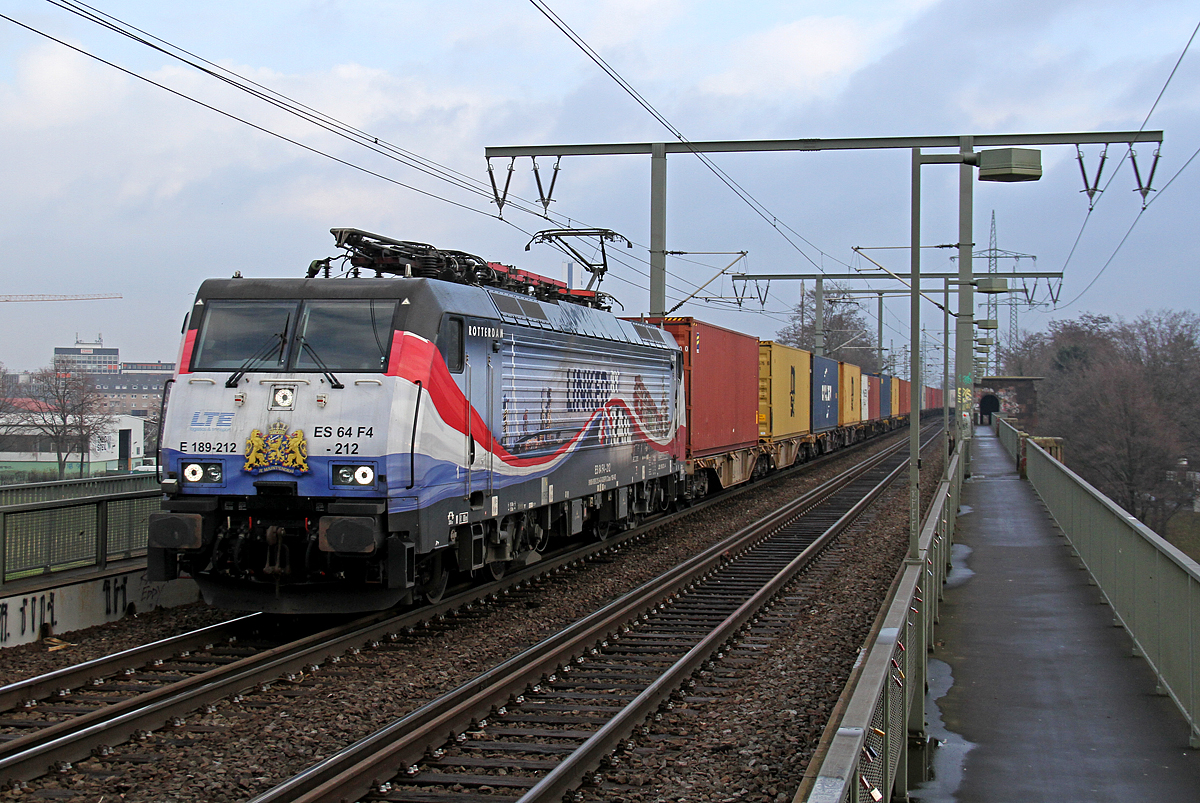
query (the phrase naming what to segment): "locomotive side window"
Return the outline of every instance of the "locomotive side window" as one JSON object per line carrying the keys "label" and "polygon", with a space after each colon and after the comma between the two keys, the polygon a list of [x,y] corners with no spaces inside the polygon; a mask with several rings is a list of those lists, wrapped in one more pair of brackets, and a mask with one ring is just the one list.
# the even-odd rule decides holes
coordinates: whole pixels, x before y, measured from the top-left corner
{"label": "locomotive side window", "polygon": [[448,368],[451,373],[461,373],[464,367],[463,328],[463,319],[454,317],[450,317],[443,322],[440,340],[440,345],[443,356]]}
{"label": "locomotive side window", "polygon": [[334,372],[372,372],[385,370],[396,304],[395,300],[356,299],[352,300],[311,300],[304,303],[296,330],[292,366],[295,371],[317,371],[327,369]]}
{"label": "locomotive side window", "polygon": [[288,329],[296,317],[298,302],[285,300],[253,301],[211,300],[208,304],[192,364],[192,370],[235,370],[252,361],[251,370],[281,370],[286,362]]}

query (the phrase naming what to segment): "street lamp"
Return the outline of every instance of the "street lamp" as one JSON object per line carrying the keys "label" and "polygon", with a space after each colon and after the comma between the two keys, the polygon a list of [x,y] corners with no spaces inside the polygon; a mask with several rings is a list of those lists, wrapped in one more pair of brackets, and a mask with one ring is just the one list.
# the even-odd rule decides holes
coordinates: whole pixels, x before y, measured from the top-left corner
{"label": "street lamp", "polygon": [[974,288],[986,293],[1007,291],[1007,280],[999,277],[974,277],[972,260],[973,238],[973,197],[972,166],[978,167],[980,181],[1018,182],[1038,180],[1041,176],[1041,154],[1039,150],[1020,148],[1000,148],[974,152],[972,138],[963,138],[960,145],[959,208],[959,306],[956,331],[956,406],[960,445],[964,447],[961,458],[965,461],[964,470],[966,475],[970,474],[971,411],[976,370],[973,359],[972,342],[974,335]]}
{"label": "street lamp", "polygon": [[[956,323],[955,366],[956,370],[955,397],[959,436],[957,443],[961,445],[965,472],[969,474],[970,413],[976,369],[973,352],[974,316],[972,248],[973,244],[973,200],[972,167],[979,167],[980,180],[1011,182],[1038,180],[1041,176],[1041,154],[1039,150],[1022,148],[1001,148],[975,152],[973,137],[961,137],[959,154],[923,154],[920,147],[912,147],[911,240],[910,353],[919,354],[920,308],[920,168],[926,164],[959,164],[959,308]],[[919,415],[922,384],[920,361],[913,359],[910,366],[910,546],[907,562],[919,562]]]}

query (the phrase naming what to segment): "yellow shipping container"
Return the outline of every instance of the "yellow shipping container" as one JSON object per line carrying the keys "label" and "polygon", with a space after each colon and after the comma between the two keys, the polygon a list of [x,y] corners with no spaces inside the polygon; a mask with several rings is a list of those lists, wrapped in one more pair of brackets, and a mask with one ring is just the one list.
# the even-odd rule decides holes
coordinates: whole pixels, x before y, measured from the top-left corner
{"label": "yellow shipping container", "polygon": [[861,422],[862,418],[861,400],[862,396],[861,390],[862,378],[861,370],[857,365],[841,362],[839,366],[839,426],[843,426]]}
{"label": "yellow shipping container", "polygon": [[808,432],[811,427],[810,409],[811,353],[771,341],[759,341],[759,434],[762,439],[778,439]]}
{"label": "yellow shipping container", "polygon": [[900,415],[901,405],[901,398],[900,379],[897,377],[891,377],[891,416],[896,416]]}

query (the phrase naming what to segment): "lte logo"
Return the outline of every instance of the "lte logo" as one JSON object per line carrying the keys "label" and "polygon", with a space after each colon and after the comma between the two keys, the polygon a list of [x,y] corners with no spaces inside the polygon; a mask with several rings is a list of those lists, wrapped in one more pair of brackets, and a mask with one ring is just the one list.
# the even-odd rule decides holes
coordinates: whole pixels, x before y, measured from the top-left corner
{"label": "lte logo", "polygon": [[236,413],[204,412],[194,412],[189,428],[192,429],[227,429],[231,428]]}

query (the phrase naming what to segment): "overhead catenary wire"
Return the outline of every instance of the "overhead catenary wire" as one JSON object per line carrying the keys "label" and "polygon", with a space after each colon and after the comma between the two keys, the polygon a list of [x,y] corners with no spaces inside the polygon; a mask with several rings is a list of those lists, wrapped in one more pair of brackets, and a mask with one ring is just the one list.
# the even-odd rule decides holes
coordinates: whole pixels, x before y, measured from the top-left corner
{"label": "overhead catenary wire", "polygon": [[[268,104],[372,151],[462,190],[491,200],[493,194],[485,183],[372,135],[176,45],[78,0],[47,0],[51,4],[163,54]],[[22,28],[197,105],[314,154],[433,199],[442,201],[462,209],[498,219],[528,236],[528,231],[510,220],[394,178],[275,131],[133,71],[6,15],[0,15],[4,19]],[[527,206],[512,205],[521,211],[540,218],[553,219],[547,212],[534,209],[530,201]],[[755,312],[783,322],[788,312],[763,309]],[[615,259],[617,263],[644,276],[649,274],[620,259]],[[613,278],[638,289],[645,289],[614,273]],[[699,285],[680,275],[679,280],[693,288]],[[686,298],[687,292],[671,284],[671,290]],[[648,259],[634,257],[639,263],[648,264]],[[687,263],[703,265],[700,261],[683,259]],[[784,223],[777,221],[802,239],[800,235]],[[565,216],[555,215],[561,219],[571,220]],[[751,312],[739,308],[733,311]]]}
{"label": "overhead catenary wire", "polygon": [[[484,198],[491,199],[491,191],[483,181],[438,163],[362,130],[300,102],[266,86],[122,20],[77,0],[46,0],[52,5],[81,17],[184,64],[229,86],[334,134],[426,174]],[[533,202],[519,198],[526,206],[515,206],[522,211],[538,217],[547,217],[532,206]]]}
{"label": "overhead catenary wire", "polygon": [[683,144],[727,187],[782,236],[787,243],[823,274],[826,270],[793,241],[780,227],[781,226],[794,234],[824,257],[840,262],[824,252],[783,222],[722,169],[706,154],[691,147],[692,142],[625,79],[596,51],[542,0],[530,0],[531,4],[603,71],[611,78],[658,122]]}
{"label": "overhead catenary wire", "polygon": [[[191,67],[255,98],[379,154],[461,189],[492,200],[493,194],[486,183],[366,132],[192,52],[116,17],[78,0],[47,0],[50,4],[79,16]],[[514,195],[515,200],[509,202],[515,209],[540,218],[570,222],[572,218],[535,209],[532,202]],[[495,216],[525,234],[530,233],[508,220]],[[640,290],[637,285],[614,274],[614,278]],[[643,275],[649,275],[618,259],[616,261]],[[678,278],[695,289],[696,285],[685,277]],[[671,286],[679,295],[686,295],[686,290]],[[449,200],[432,193],[425,193],[438,200]],[[331,158],[336,158],[315,149],[309,149]],[[177,95],[191,98],[184,93],[172,90]],[[683,260],[698,265],[705,264],[692,260]],[[645,265],[649,260],[637,258]],[[200,104],[218,110],[208,104]]]}
{"label": "overhead catenary wire", "polygon": [[[1146,201],[1117,246],[1101,268],[1084,289],[1069,302],[1062,305],[1054,304],[1054,310],[1069,308],[1086,294],[1111,264],[1134,229],[1148,207],[1162,194],[1161,189],[1154,199]],[[1191,34],[1139,128],[1137,132],[1143,131],[1171,83],[1200,29],[1199,21]],[[1075,253],[1092,214],[1094,204],[1090,204],[1089,209],[1061,270],[1065,271]],[[1104,193],[1112,183],[1124,162],[1133,152],[1133,144],[1130,143],[1120,165],[1110,176],[1096,201],[1097,205],[1104,196]],[[1199,148],[1163,187],[1164,191],[1192,161],[1200,152]]]}
{"label": "overhead catenary wire", "polygon": [[[81,4],[95,13],[85,13],[61,0],[48,0],[52,5],[69,10],[193,67],[208,75],[321,127],[436,178],[447,181],[457,187],[490,199],[490,192],[483,192],[483,183],[354,128],[272,90],[156,37],[133,26],[129,26],[138,36],[118,27],[127,24],[107,15]],[[497,215],[419,188],[308,145],[146,77],[5,15],[0,15],[3,19],[83,55],[231,119],[296,146],[367,174],[463,209],[499,219]],[[169,51],[168,47],[190,55],[202,64],[197,64]],[[538,217],[548,217],[531,208],[522,209],[514,204],[515,208]],[[507,219],[500,220],[527,235],[529,231]],[[635,287],[639,286],[613,273],[614,278]],[[393,153],[385,153],[384,149],[396,151],[407,158],[399,158]],[[142,36],[164,43],[162,48]],[[243,85],[237,81],[245,81],[256,89]]]}
{"label": "overhead catenary wire", "polygon": [[129,76],[157,87],[169,93],[270,136],[286,142],[314,154],[420,194],[487,217],[496,217],[489,213],[401,181],[371,169],[334,155],[253,122],[156,81],[26,24],[0,12],[0,18],[89,58],[113,68]]}
{"label": "overhead catenary wire", "polygon": [[1145,212],[1145,207],[1138,214],[1112,253],[1097,273],[1083,290],[1069,302],[1056,308],[1063,309],[1070,307],[1084,295],[1100,278],[1112,263],[1131,234]]}

